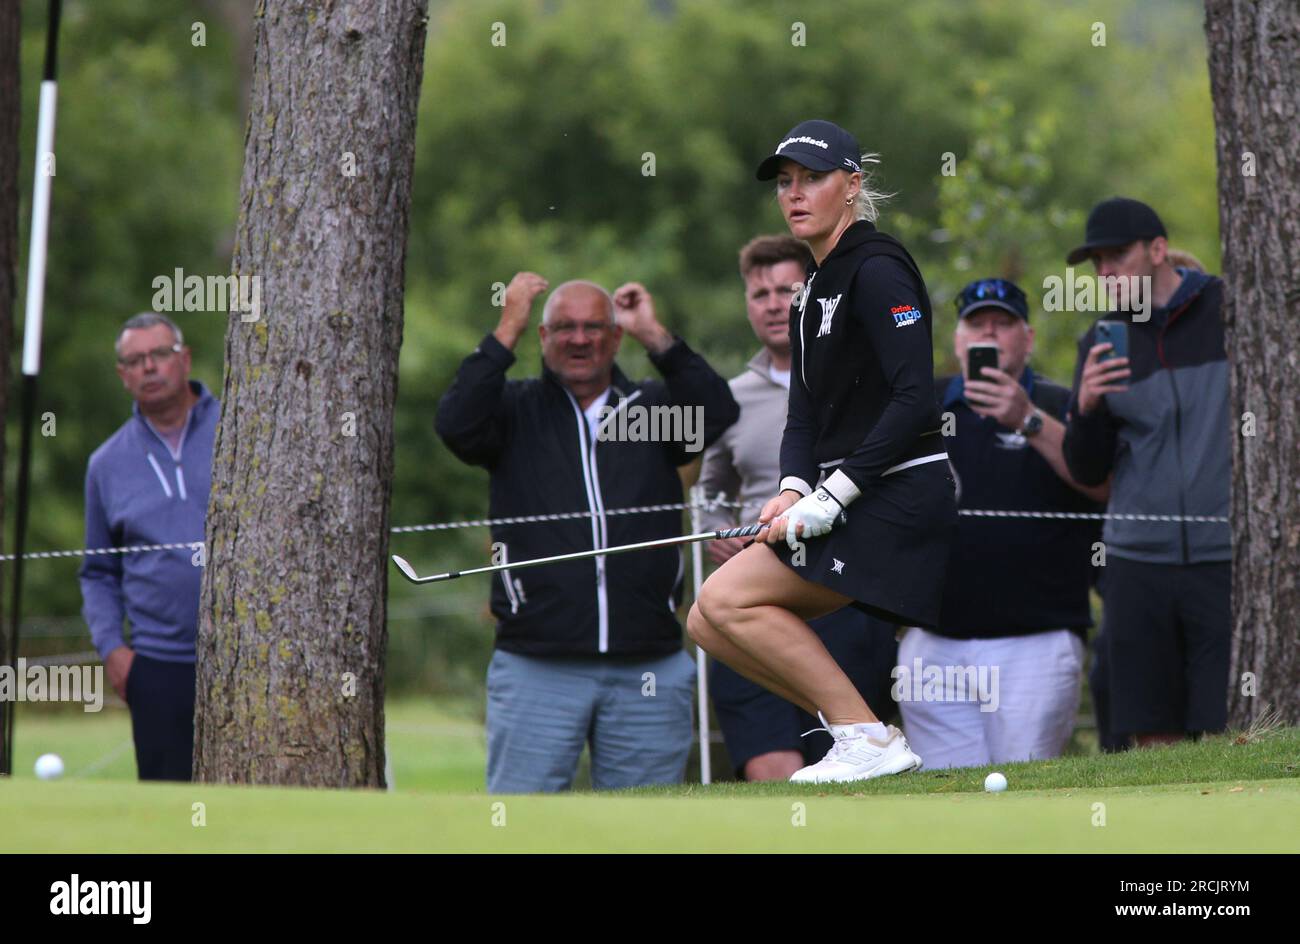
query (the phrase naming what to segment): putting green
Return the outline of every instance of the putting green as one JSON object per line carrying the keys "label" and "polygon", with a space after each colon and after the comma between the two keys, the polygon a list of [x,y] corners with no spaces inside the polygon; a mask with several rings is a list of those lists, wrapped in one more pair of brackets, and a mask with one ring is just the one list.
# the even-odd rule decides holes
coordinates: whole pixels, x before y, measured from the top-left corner
{"label": "putting green", "polygon": [[[1289,779],[1183,785],[1018,791],[996,794],[854,796],[805,792],[781,796],[712,796],[709,787],[682,788],[678,796],[650,797],[620,794],[503,797],[98,782],[17,780],[0,783],[0,852],[470,851],[493,852],[563,851],[908,852],[1294,852],[1300,849],[1300,780]],[[206,825],[194,825],[195,804],[201,804]]]}

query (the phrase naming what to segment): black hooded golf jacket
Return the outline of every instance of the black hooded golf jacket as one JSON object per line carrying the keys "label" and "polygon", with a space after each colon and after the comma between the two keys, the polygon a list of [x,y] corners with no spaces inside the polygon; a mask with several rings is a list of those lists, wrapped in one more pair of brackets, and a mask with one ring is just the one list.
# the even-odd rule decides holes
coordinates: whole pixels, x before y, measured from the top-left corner
{"label": "black hooded golf jacket", "polygon": [[809,268],[806,286],[791,311],[792,373],[788,416],[781,449],[781,486],[807,494],[816,486],[820,471],[837,467],[863,492],[882,476],[909,464],[947,459],[933,387],[932,318],[930,303],[920,271],[903,245],[865,220],[852,223],[822,262]]}

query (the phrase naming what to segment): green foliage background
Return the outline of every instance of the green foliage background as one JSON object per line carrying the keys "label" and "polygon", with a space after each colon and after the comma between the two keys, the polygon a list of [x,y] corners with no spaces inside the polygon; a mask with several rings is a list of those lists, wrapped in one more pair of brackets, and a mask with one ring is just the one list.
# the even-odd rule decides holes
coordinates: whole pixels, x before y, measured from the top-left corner
{"label": "green foliage background", "polygon": [[[1150,201],[1164,216],[1173,242],[1218,269],[1213,124],[1199,3],[1190,0],[851,0],[837,3],[770,0],[554,0],[432,0],[418,135],[397,427],[396,525],[482,516],[486,511],[486,473],[460,465],[432,435],[432,414],[459,361],[496,322],[492,288],[524,268],[561,280],[643,281],[656,296],[661,318],[729,376],[739,371],[755,345],[743,315],[735,252],[751,236],[784,228],[771,189],[752,178],[752,168],[790,126],[808,116],[835,119],[882,157],[880,184],[893,193],[880,225],[904,238],[922,265],[937,309],[936,365],[949,371],[953,294],[969,279],[993,273],[1015,277],[1033,299],[1047,274],[1064,275],[1063,254],[1081,238],[1083,217],[1095,201],[1120,192]],[[127,416],[129,403],[112,370],[111,341],[124,318],[151,305],[153,279],[177,269],[203,275],[229,272],[245,124],[233,41],[197,0],[66,0],[63,40],[41,412],[55,413],[58,434],[37,439],[30,549],[80,547],[85,459]],[[491,644],[485,581],[421,591],[392,585],[390,686],[467,693],[477,690]],[[29,564],[26,595],[33,648],[85,648],[73,559]],[[396,535],[392,547],[431,571],[486,559],[486,530]],[[28,192],[44,31],[44,2],[23,0],[24,201]],[[1067,382],[1085,315],[1035,313],[1038,368]],[[184,312],[179,319],[195,352],[195,375],[220,393],[225,316]],[[521,344],[514,377],[536,373],[540,355],[532,338]],[[650,369],[631,341],[620,362],[634,376]],[[207,46],[190,43],[195,21],[207,26]],[[505,25],[505,46],[491,43],[496,22]],[[793,45],[795,23],[803,23],[807,45]],[[1105,24],[1105,46],[1094,45],[1095,23]],[[10,457],[16,457],[15,412],[10,419]],[[354,149],[364,174],[366,143]],[[940,173],[949,153],[957,174]]]}

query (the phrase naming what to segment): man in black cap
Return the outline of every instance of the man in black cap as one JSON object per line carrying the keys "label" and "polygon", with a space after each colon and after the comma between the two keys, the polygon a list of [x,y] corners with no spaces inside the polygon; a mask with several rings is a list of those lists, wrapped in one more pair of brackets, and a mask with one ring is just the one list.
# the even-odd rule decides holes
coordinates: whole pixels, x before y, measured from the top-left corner
{"label": "man in black cap", "polygon": [[[909,628],[900,643],[895,689],[909,741],[925,759],[927,768],[979,766],[1059,756],[1069,739],[1077,713],[1089,612],[1090,554],[1098,529],[1089,521],[962,516],[949,559],[940,618],[936,628]],[[936,393],[945,424],[947,449],[958,485],[958,507],[1057,512],[1092,512],[1106,497],[1106,487],[1088,488],[1071,480],[1061,449],[1069,390],[1037,374],[1027,363],[1035,345],[1026,295],[1009,280],[990,278],[969,283],[956,298],[959,319],[952,342],[963,373],[936,379]],[[983,377],[969,377],[967,351],[977,343],[997,347],[997,368],[983,367]]]}
{"label": "man in black cap", "polygon": [[[1096,206],[1088,217],[1085,243],[1068,254],[1068,263],[1092,259],[1100,277],[1138,278],[1150,284],[1150,318],[1135,318],[1132,311],[1109,312],[1103,319],[1126,322],[1127,357],[1114,357],[1112,343],[1098,343],[1096,324],[1081,339],[1063,451],[1072,477],[1093,486],[1113,476],[1109,512],[1119,514],[1227,517],[1231,463],[1228,376],[1221,310],[1224,283],[1214,276],[1175,267],[1169,260],[1165,228],[1154,210],[1136,200],[1115,197]],[[1105,523],[1104,623],[1113,731],[1136,736],[1139,744],[1161,743],[1225,728],[1230,634],[1230,531],[1224,522],[1109,520]]]}

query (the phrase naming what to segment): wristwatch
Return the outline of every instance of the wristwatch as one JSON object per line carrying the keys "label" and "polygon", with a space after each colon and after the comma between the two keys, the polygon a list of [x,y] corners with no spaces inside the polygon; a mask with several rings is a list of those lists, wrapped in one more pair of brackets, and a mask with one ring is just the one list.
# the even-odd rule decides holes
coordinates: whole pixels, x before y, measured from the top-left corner
{"label": "wristwatch", "polygon": [[1035,406],[1019,427],[1016,432],[1020,435],[1026,438],[1031,438],[1039,433],[1043,426],[1043,412]]}

